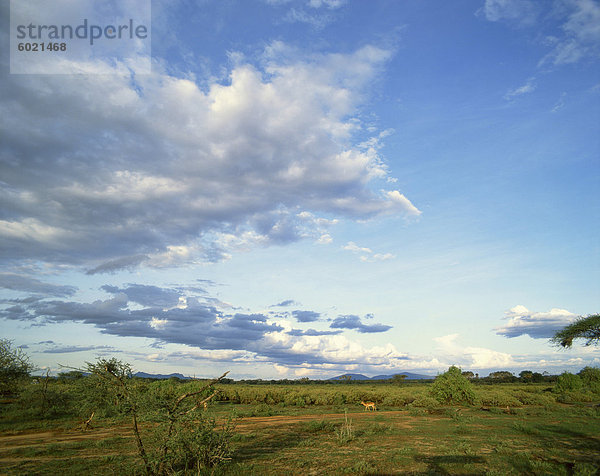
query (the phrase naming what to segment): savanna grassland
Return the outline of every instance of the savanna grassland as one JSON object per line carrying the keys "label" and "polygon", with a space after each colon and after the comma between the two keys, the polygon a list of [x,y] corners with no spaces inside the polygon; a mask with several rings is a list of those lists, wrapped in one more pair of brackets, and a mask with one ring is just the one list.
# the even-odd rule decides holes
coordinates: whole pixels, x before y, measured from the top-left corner
{"label": "savanna grassland", "polygon": [[[216,383],[206,388],[206,382],[195,381],[127,379],[126,386],[103,387],[91,376],[32,380],[21,388],[18,396],[3,401],[0,417],[0,474],[102,474],[228,474],[253,475],[306,474],[535,474],[594,475],[600,471],[600,393],[594,383],[578,376],[537,383],[514,383],[466,382],[454,374],[449,381],[419,382],[266,384]],[[367,411],[359,402],[373,401],[378,410]],[[146,461],[140,456],[138,437],[145,447]],[[136,412],[137,436],[132,423],[132,412]],[[208,398],[206,410],[197,403]]]}

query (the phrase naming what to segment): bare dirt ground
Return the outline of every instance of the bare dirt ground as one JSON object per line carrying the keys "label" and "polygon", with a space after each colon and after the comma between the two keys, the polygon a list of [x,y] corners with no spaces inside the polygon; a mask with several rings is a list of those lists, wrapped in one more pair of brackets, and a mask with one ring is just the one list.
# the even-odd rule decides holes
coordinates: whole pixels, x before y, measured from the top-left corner
{"label": "bare dirt ground", "polygon": [[[27,431],[17,432],[13,434],[0,435],[0,467],[5,463],[13,463],[19,460],[34,459],[51,459],[51,457],[33,456],[14,457],[15,450],[23,450],[29,448],[40,448],[52,444],[58,445],[91,440],[95,441],[113,437],[133,438],[131,427],[126,424],[108,428],[92,428],[86,431],[80,429],[64,430]],[[245,417],[236,423],[236,431],[243,434],[269,427],[286,427],[304,422],[324,420],[339,423],[344,422],[345,414],[341,413],[303,415],[283,416]],[[373,417],[373,415],[384,415],[388,418],[407,413],[400,411],[387,411],[385,412],[364,412],[350,413],[346,416],[354,421]],[[401,423],[395,417],[395,425]],[[9,457],[6,453],[13,453]],[[410,425],[407,420],[406,425]]]}
{"label": "bare dirt ground", "polygon": [[[134,433],[126,426],[121,425],[110,428],[101,428],[84,431],[79,429],[63,430],[26,431],[0,435],[0,474],[3,474],[2,469],[18,463],[23,463],[31,461],[47,461],[63,459],[69,459],[68,457],[62,458],[50,455],[37,454],[50,445],[70,445],[88,441],[94,442],[109,438],[116,437],[132,438]],[[93,458],[99,455],[82,451],[78,452],[77,458]],[[103,451],[102,456],[117,456],[117,453]]]}
{"label": "bare dirt ground", "polygon": [[[330,421],[336,423],[340,423],[344,421],[345,417],[345,413],[331,413],[329,414],[317,414],[303,415],[283,416],[249,417],[243,418],[236,426],[236,430],[241,432],[252,431],[265,427],[282,426],[286,426],[303,422],[316,421]],[[383,412],[368,412],[348,413],[347,417],[355,421],[361,420],[367,418],[372,418],[373,415],[384,415],[388,418],[397,415],[406,415],[406,411],[387,411]]]}
{"label": "bare dirt ground", "polygon": [[[95,428],[85,431],[79,429],[67,430],[24,431],[6,435],[0,435],[0,463],[9,459],[14,461],[14,456],[7,458],[6,453],[21,449],[42,447],[51,444],[60,444],[91,440],[100,440],[118,436],[126,438],[134,437],[131,429],[127,424],[108,428]],[[324,420],[339,423],[344,422],[345,414],[341,413],[328,413],[312,415],[282,415],[259,417],[246,417],[238,421],[236,425],[236,432],[247,433],[269,427],[284,427],[304,422]],[[367,418],[371,418],[375,415],[385,415],[386,419],[398,415],[406,414],[406,412],[398,411],[388,411],[384,412],[366,412],[348,413],[347,417],[355,422]],[[396,417],[394,424],[401,424]],[[405,424],[409,426],[408,420]]]}
{"label": "bare dirt ground", "polygon": [[128,436],[132,434],[125,426],[121,427],[97,429],[92,429],[84,432],[80,430],[60,430],[24,432],[8,435],[0,435],[0,452],[11,449],[43,445],[54,443],[54,444],[91,439],[101,439],[116,436]]}
{"label": "bare dirt ground", "polygon": [[[79,429],[66,430],[24,431],[0,436],[0,461],[3,461],[3,453],[20,448],[25,448],[89,440],[99,440],[117,436],[126,437],[134,437],[130,425],[125,424],[108,428],[92,428],[86,431]],[[318,414],[285,416],[245,417],[236,424],[236,430],[244,433],[267,427],[280,426],[287,426],[303,422],[322,421],[342,422],[346,415],[342,413],[331,413],[329,414]],[[407,413],[402,411],[387,411],[385,412],[366,412],[348,413],[348,418],[357,421],[377,415],[384,415],[388,417]]]}

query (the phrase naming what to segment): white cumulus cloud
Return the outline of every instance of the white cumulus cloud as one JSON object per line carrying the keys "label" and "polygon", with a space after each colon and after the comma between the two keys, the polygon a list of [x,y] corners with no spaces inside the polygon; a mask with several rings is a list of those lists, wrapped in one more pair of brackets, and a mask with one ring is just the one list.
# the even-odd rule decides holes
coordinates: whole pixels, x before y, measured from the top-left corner
{"label": "white cumulus cloud", "polygon": [[563,309],[554,308],[546,312],[535,312],[528,310],[524,305],[518,305],[505,312],[505,318],[509,322],[504,326],[495,329],[497,334],[507,337],[515,337],[523,335],[528,335],[533,338],[551,338],[558,331],[563,328],[577,318],[575,314]]}
{"label": "white cumulus cloud", "polygon": [[0,231],[3,258],[83,264],[94,274],[142,265],[161,267],[224,259],[236,248],[324,237],[339,218],[364,219],[384,214],[419,215],[419,211],[399,191],[372,192],[371,181],[387,178],[388,171],[377,145],[383,134],[374,133],[374,140],[355,142],[355,133],[364,132],[357,111],[392,52],[369,44],[353,52],[305,55],[276,41],[267,47],[260,67],[239,58],[226,81],[177,77],[155,65],[153,74],[131,77],[122,65],[94,64],[106,75],[8,76],[0,93],[0,122],[3,136],[0,145],[0,201],[3,213]]}

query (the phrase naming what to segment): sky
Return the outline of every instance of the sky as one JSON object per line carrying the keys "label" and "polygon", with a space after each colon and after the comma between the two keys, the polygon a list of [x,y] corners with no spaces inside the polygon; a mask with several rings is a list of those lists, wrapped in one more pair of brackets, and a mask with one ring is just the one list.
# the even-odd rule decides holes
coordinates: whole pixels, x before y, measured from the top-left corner
{"label": "sky", "polygon": [[484,375],[496,370],[564,372],[600,365],[600,348],[576,343],[570,351],[553,347],[547,339],[574,319],[600,311],[600,3],[595,0],[470,0],[466,1],[340,0],[152,0],[150,73],[135,73],[123,57],[92,59],[93,74],[11,74],[9,67],[9,1],[2,0],[0,123],[0,334],[25,350],[38,368],[59,372],[62,366],[79,367],[99,357],[118,357],[140,371],[206,377],[230,370],[232,379],[328,378],[345,373],[376,375],[408,372],[435,375],[454,365]]}

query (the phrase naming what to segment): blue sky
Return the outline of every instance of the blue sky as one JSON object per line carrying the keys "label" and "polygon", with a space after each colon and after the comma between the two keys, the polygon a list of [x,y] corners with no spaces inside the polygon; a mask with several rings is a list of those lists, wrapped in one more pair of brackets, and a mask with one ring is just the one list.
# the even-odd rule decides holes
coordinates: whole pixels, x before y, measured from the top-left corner
{"label": "blue sky", "polygon": [[117,356],[142,371],[207,376],[229,369],[233,378],[325,378],[350,371],[372,375],[407,371],[435,374],[454,364],[484,375],[494,370],[576,371],[587,365],[600,365],[600,350],[579,345],[566,352],[549,346],[548,337],[578,316],[599,312],[600,133],[600,3],[592,0],[519,1],[493,0],[447,2],[308,0],[204,1],[152,1],[152,74],[125,74],[128,58],[96,59],[92,75],[17,75],[8,73],[8,23],[3,22],[0,165],[0,320],[3,336],[24,347],[39,367],[78,366],[99,356]]}

